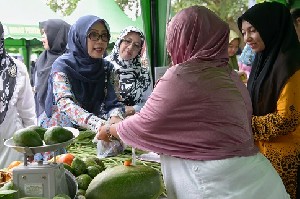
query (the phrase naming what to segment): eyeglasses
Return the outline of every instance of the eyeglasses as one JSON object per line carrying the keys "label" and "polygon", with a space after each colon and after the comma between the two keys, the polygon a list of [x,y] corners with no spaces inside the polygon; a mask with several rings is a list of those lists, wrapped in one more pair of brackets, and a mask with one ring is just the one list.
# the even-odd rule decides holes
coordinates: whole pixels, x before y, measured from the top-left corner
{"label": "eyeglasses", "polygon": [[126,39],[122,39],[122,42],[126,45],[124,46],[128,46],[132,44],[133,51],[134,50],[136,50],[137,51],[141,49],[141,44],[139,43],[133,43],[133,41],[131,40]]}
{"label": "eyeglasses", "polygon": [[103,42],[108,42],[110,38],[110,35],[107,33],[100,34],[96,32],[91,32],[87,35],[89,36],[87,37],[93,41],[97,41],[101,39]]}

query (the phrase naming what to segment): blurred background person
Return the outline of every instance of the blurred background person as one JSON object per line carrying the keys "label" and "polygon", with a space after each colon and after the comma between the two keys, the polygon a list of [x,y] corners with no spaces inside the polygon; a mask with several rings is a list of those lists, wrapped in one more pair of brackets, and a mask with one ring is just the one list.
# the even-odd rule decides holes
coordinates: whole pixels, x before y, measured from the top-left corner
{"label": "blurred background person", "polygon": [[0,168],[5,168],[13,161],[20,161],[24,160],[24,154],[16,151],[15,150],[4,145],[4,139],[8,139],[12,137],[15,131],[32,125],[36,125],[36,117],[35,110],[34,97],[29,77],[26,66],[20,61],[9,56],[6,51],[4,47],[4,32],[2,24],[0,22],[0,92],[0,162]]}
{"label": "blurred background person", "polygon": [[239,48],[240,42],[240,38],[236,32],[232,30],[230,30],[229,39],[228,51],[229,59],[229,64],[230,68],[236,71],[240,70],[239,69],[237,61],[237,53]]}
{"label": "blurred background person", "polygon": [[60,19],[48,19],[48,20],[40,23],[40,27],[42,32],[42,40],[43,46],[45,50],[40,54],[36,62],[35,66],[34,83],[35,97],[36,109],[36,113],[38,117],[44,112],[45,108],[45,103],[48,85],[48,80],[52,67],[53,62],[61,55],[66,52],[67,41],[69,29],[70,29],[70,25],[64,21]]}

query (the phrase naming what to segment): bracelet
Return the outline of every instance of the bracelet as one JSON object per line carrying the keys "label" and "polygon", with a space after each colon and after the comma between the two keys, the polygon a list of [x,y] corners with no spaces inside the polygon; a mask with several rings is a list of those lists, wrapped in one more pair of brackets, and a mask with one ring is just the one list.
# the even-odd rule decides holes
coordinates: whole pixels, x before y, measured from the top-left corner
{"label": "bracelet", "polygon": [[109,123],[109,121],[107,121],[106,126],[106,133],[110,141],[112,140],[113,136],[110,132],[110,128],[112,124],[115,124],[113,123]]}

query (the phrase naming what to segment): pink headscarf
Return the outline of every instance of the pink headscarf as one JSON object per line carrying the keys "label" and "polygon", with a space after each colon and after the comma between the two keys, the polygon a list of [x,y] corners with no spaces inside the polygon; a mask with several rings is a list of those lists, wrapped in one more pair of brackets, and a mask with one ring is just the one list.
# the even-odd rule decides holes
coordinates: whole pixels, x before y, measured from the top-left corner
{"label": "pink headscarf", "polygon": [[223,21],[219,19],[219,17],[205,7],[193,6],[182,11],[177,14],[170,22],[167,29],[167,49],[171,56],[174,65],[188,61],[194,59],[198,59],[202,61],[211,61],[218,62],[222,65],[227,65],[228,61],[228,50],[229,32],[228,25]]}
{"label": "pink headscarf", "polygon": [[254,155],[258,150],[254,145],[251,128],[251,101],[247,90],[235,72],[226,67],[228,60],[228,54],[227,50],[229,29],[227,24],[220,19],[212,12],[204,7],[195,6],[183,10],[174,17],[170,23],[167,32],[168,37],[167,48],[175,65],[168,69],[164,76],[160,79],[141,111],[126,119],[118,125],[117,130],[121,139],[126,143],[137,148],[182,158],[201,160],[213,160],[239,156]]}

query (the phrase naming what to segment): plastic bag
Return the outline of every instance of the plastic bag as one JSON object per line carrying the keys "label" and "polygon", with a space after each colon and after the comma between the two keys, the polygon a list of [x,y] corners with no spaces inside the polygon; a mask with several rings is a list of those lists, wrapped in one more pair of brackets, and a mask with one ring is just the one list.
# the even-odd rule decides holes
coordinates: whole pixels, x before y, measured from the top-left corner
{"label": "plastic bag", "polygon": [[115,156],[121,153],[126,149],[126,145],[121,141],[116,139],[114,139],[109,142],[108,142],[101,140],[97,140],[97,157],[102,158],[113,156]]}

